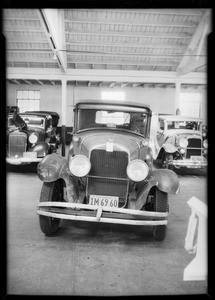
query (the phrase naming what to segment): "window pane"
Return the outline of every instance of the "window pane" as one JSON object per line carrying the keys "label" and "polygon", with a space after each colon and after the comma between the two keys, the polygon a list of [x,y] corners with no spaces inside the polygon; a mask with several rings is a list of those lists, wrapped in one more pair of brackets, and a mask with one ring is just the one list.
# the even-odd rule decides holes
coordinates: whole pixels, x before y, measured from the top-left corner
{"label": "window pane", "polygon": [[22,99],[22,93],[23,91],[22,90],[18,90],[17,93],[17,99]]}
{"label": "window pane", "polygon": [[35,99],[35,91],[29,91],[29,99]]}
{"label": "window pane", "polygon": [[29,95],[28,91],[23,91],[23,95],[22,99],[28,99],[28,95]]}

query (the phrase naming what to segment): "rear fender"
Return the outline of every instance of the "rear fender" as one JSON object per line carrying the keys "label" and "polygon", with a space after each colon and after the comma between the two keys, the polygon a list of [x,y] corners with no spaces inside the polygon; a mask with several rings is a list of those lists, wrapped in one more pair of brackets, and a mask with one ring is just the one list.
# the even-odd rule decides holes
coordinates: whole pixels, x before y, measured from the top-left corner
{"label": "rear fender", "polygon": [[171,194],[178,194],[179,192],[179,182],[178,177],[174,171],[166,169],[156,169],[158,170],[153,170],[150,175],[147,182],[142,188],[140,192],[138,193],[135,205],[135,209],[141,209],[146,202],[149,193],[152,187],[156,186],[158,189],[166,193]]}

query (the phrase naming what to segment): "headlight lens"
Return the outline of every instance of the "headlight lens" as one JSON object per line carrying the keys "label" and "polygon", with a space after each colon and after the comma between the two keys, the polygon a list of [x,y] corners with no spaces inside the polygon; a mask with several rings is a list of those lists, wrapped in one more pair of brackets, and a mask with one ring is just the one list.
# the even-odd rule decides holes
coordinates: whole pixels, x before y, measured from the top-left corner
{"label": "headlight lens", "polygon": [[38,136],[34,133],[32,133],[29,137],[29,142],[33,144],[35,144],[38,140]]}
{"label": "headlight lens", "polygon": [[149,170],[148,165],[146,163],[141,160],[133,160],[135,161],[131,161],[127,167],[127,174],[128,176],[132,181],[139,182],[143,180],[147,177]]}
{"label": "headlight lens", "polygon": [[203,147],[207,149],[208,147],[208,143],[207,139],[203,141]]}
{"label": "headlight lens", "polygon": [[82,177],[86,176],[89,172],[91,167],[91,164],[89,160],[86,156],[82,155],[76,155],[70,159],[69,166],[70,171],[74,176],[78,177]]}
{"label": "headlight lens", "polygon": [[184,138],[181,138],[179,141],[179,146],[183,148],[186,148],[188,145],[188,140]]}

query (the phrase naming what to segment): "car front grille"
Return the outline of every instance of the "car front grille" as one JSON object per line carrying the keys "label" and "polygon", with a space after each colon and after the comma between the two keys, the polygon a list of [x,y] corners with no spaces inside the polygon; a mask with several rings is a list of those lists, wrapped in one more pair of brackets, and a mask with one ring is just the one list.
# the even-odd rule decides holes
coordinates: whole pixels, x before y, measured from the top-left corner
{"label": "car front grille", "polygon": [[26,150],[27,142],[27,136],[25,133],[21,132],[14,132],[9,134],[8,147],[8,156],[11,157],[15,157],[15,156],[19,157],[23,157],[23,152],[27,151]]}
{"label": "car front grille", "polygon": [[192,156],[201,156],[202,152],[201,147],[201,143],[202,143],[201,139],[197,138],[192,138],[188,139],[188,145],[187,149],[186,158],[190,158]]}
{"label": "car front grille", "polygon": [[91,153],[90,159],[91,165],[91,169],[88,177],[87,190],[88,195],[94,195],[119,196],[119,207],[123,207],[126,203],[129,181],[127,177],[126,169],[128,164],[128,155],[126,152],[118,151],[108,152],[104,150],[98,149],[94,149]]}

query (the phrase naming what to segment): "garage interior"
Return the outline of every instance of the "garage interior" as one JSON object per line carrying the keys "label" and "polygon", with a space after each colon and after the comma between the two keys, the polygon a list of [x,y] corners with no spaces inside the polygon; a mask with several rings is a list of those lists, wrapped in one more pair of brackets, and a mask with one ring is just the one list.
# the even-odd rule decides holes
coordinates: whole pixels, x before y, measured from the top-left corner
{"label": "garage interior", "polygon": [[[59,128],[66,143],[59,147],[58,152],[66,157],[72,135],[74,106],[80,100],[93,99],[103,101],[112,97],[125,102],[142,103],[149,105],[154,113],[163,114],[174,114],[184,112],[182,96],[199,99],[197,105],[191,101],[192,114],[197,114],[207,125],[207,37],[211,30],[211,10],[203,8],[185,9],[3,9],[3,32],[6,42],[6,107],[19,107],[20,111],[33,110],[36,102],[40,111],[55,111],[60,115]],[[195,255],[187,252],[184,247],[186,232],[191,211],[186,202],[193,196],[207,204],[207,174],[198,170],[194,173],[178,172],[181,192],[177,195],[169,195],[170,210],[167,237],[163,242],[154,241],[149,228],[104,224],[65,221],[61,223],[60,234],[50,238],[46,237],[40,230],[36,211],[42,184],[34,168],[24,167],[7,169],[6,177],[7,189],[7,294],[23,295],[69,295],[104,296],[161,295],[207,294],[207,280],[199,281],[183,281],[183,271]]]}

